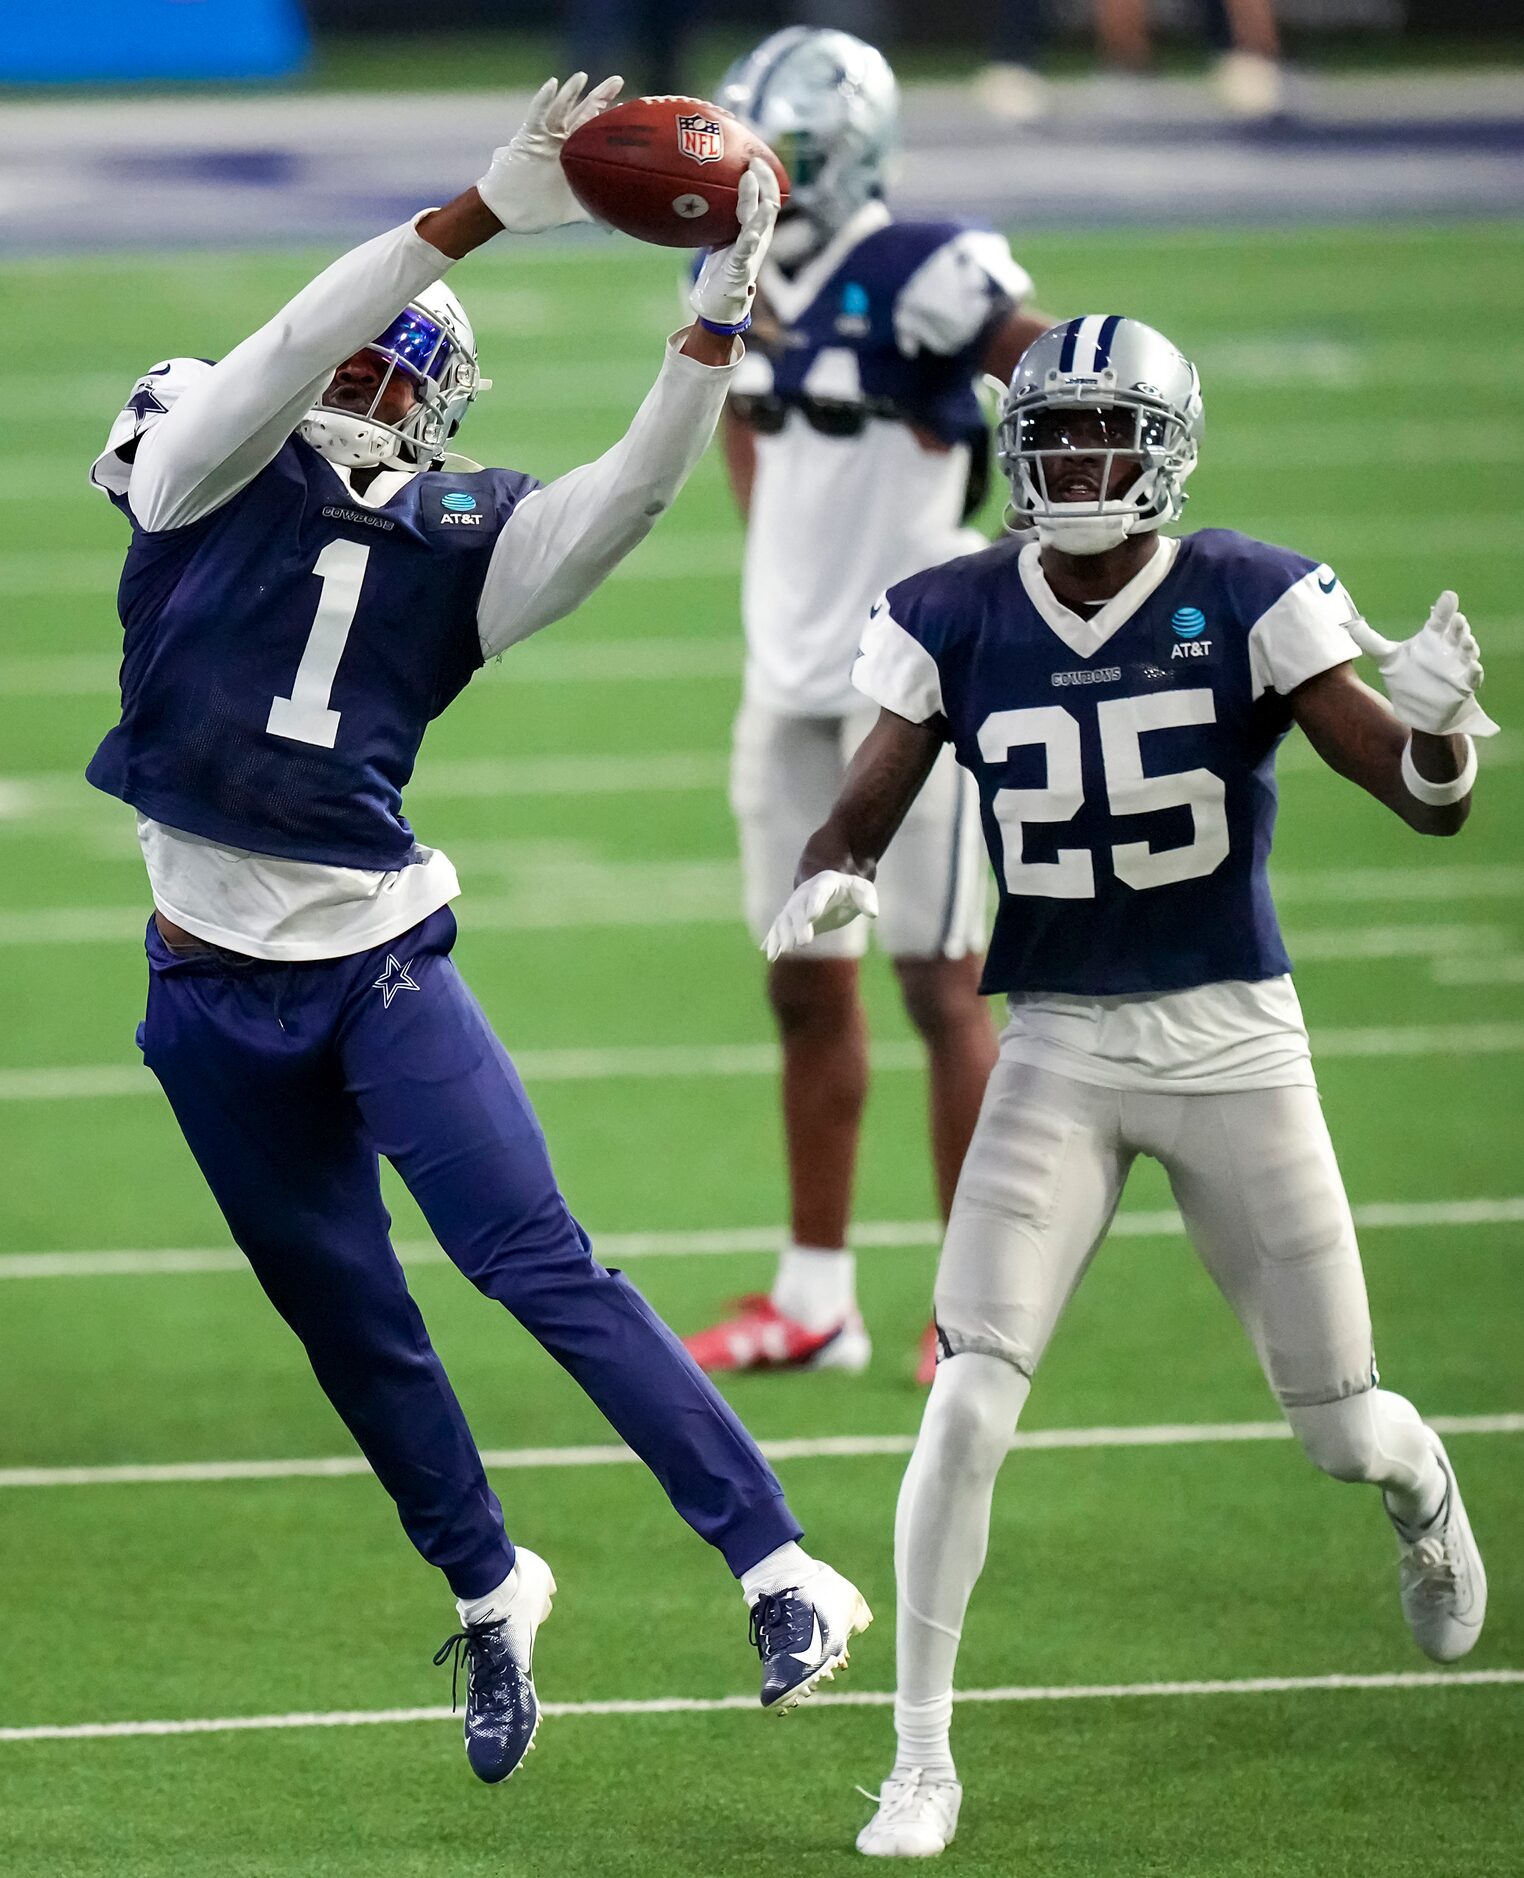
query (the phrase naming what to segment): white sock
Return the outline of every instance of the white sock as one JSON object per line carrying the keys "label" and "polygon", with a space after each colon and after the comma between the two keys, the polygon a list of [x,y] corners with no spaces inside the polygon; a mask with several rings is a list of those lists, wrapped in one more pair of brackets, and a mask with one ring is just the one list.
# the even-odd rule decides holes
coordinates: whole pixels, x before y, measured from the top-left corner
{"label": "white sock", "polygon": [[917,1767],[938,1780],[955,1778],[949,1741],[954,1668],[967,1604],[985,1559],[994,1483],[1030,1389],[1029,1379],[1002,1358],[961,1352],[940,1362],[897,1504],[895,1536],[897,1599],[897,1685],[894,1714],[898,1745],[894,1774],[899,1777]]}
{"label": "white sock", "polygon": [[513,1596],[517,1589],[516,1565],[514,1571],[489,1593],[474,1599],[457,1599],[457,1608],[462,1624],[466,1626],[499,1621],[509,1614]]}
{"label": "white sock", "polygon": [[775,1309],[815,1332],[833,1329],[855,1310],[855,1256],[850,1250],[806,1247],[790,1243],[782,1250],[771,1296]]}
{"label": "white sock", "polygon": [[818,1563],[796,1542],[791,1541],[781,1545],[743,1573],[740,1581],[743,1595],[749,1606],[761,1596],[795,1588],[818,1567]]}
{"label": "white sock", "polygon": [[1287,1408],[1287,1418],[1312,1461],[1336,1479],[1377,1483],[1394,1518],[1412,1532],[1434,1520],[1442,1505],[1448,1484],[1420,1415],[1410,1402],[1393,1392],[1377,1388],[1331,1403]]}

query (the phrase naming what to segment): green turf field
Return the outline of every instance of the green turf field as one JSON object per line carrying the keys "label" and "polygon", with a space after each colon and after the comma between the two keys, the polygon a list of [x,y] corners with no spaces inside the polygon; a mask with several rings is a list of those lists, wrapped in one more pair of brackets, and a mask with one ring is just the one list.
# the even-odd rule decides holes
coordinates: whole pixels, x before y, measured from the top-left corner
{"label": "green turf field", "polygon": [[[1278,881],[1332,1124],[1364,1235],[1384,1376],[1434,1417],[1515,1418],[1452,1440],[1493,1582],[1489,1630],[1466,1669],[1524,1668],[1521,1106],[1524,1048],[1523,530],[1524,270],[1516,226],[1045,238],[1020,246],[1051,309],[1117,304],[1169,330],[1203,365],[1210,428],[1189,519],[1258,531],[1334,562],[1376,625],[1408,633],[1444,584],[1457,586],[1484,648],[1488,706],[1510,729],[1486,749],[1476,810],[1461,840],[1427,845],[1288,744]],[[428,1656],[454,1614],[368,1477],[113,1481],[0,1473],[0,1872],[7,1878],[434,1878],[842,1872],[892,1748],[883,1706],[819,1705],[782,1726],[749,1711],[552,1715],[526,1773],[502,1791],[475,1785],[443,1720],[79,1740],[5,1738],[5,1728],[438,1708],[448,1695]],[[110,713],[120,524],[82,475],[133,375],[164,353],[221,351],[308,275],[314,255],[13,263],[0,286],[6,326],[47,335],[49,372],[0,371],[13,445],[0,469],[0,858],[0,1128],[0,1468],[55,1470],[353,1456],[290,1338],[231,1258],[215,1211],[135,1051],[145,893],[127,814],[78,780]],[[737,687],[737,529],[711,460],[652,540],[589,607],[483,676],[431,736],[409,806],[422,837],[451,851],[466,882],[459,958],[524,1069],[576,1208],[680,1329],[766,1279],[782,1190],[759,963],[738,923],[724,756]],[[1390,1536],[1372,1495],[1315,1477],[1288,1442],[1186,1438],[1205,1424],[1263,1424],[1273,1412],[1236,1327],[1166,1220],[1164,1184],[1146,1168],[1034,1391],[1026,1432],[1152,1428],[1159,1439],[1018,1452],[1002,1477],[990,1563],[969,1620],[960,1681],[985,1691],[1423,1672],[1397,1612]],[[954,1731],[968,1799],[949,1870],[992,1875],[1501,1874],[1520,1870],[1524,1688],[1452,1683],[966,1703]],[[920,1399],[907,1379],[933,1269],[920,1079],[885,973],[868,982],[881,1054],[861,1175],[861,1290],[878,1357],[865,1378],[743,1378],[730,1393],[759,1436],[817,1447],[779,1465],[814,1545],[858,1577],[879,1613],[844,1687],[860,1695],[892,1688],[891,1510]],[[553,1561],[561,1592],[538,1662],[551,1703],[750,1698],[756,1672],[735,1587],[634,1466],[505,1460],[493,1470],[515,1532]],[[497,388],[471,420],[475,454],[554,475],[612,440],[654,369],[676,295],[664,257],[612,244],[480,258],[459,272]],[[606,1443],[608,1431],[547,1360],[423,1246],[415,1289],[484,1447],[516,1450]],[[878,1437],[885,1452],[820,1453],[822,1437]],[[399,1192],[398,1237],[424,1238]]]}

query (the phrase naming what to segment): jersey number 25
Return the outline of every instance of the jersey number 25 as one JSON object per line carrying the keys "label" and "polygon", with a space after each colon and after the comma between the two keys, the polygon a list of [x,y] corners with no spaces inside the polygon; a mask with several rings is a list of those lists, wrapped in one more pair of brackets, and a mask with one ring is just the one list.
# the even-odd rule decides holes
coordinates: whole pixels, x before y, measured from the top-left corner
{"label": "jersey number 25", "polygon": [[[1138,890],[1209,876],[1229,855],[1223,781],[1205,767],[1154,776],[1144,775],[1141,740],[1147,731],[1214,722],[1216,705],[1210,688],[1195,688],[1097,702],[1097,714],[1108,803],[1113,815],[1127,816],[1183,806],[1191,811],[1194,835],[1188,844],[1156,851],[1145,841],[1119,842],[1110,848],[1116,878]],[[1056,704],[992,713],[979,729],[979,747],[986,763],[1002,763],[1014,749],[1040,744],[1045,749],[1047,782],[1044,788],[1000,789],[991,804],[1002,831],[1004,886],[1011,895],[1088,900],[1096,895],[1094,856],[1088,848],[1060,847],[1052,861],[1027,861],[1023,855],[1025,824],[1068,822],[1084,805],[1080,721],[1068,708]]]}

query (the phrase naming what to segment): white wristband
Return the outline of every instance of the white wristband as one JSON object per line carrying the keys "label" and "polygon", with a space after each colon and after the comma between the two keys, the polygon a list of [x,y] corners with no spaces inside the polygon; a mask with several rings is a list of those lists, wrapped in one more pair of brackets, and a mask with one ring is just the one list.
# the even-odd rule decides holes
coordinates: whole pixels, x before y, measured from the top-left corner
{"label": "white wristband", "polygon": [[1472,790],[1478,767],[1474,743],[1470,736],[1465,736],[1466,755],[1461,771],[1453,780],[1442,782],[1429,781],[1419,773],[1413,761],[1411,735],[1402,752],[1401,773],[1404,786],[1414,798],[1430,806],[1446,806],[1463,799]]}

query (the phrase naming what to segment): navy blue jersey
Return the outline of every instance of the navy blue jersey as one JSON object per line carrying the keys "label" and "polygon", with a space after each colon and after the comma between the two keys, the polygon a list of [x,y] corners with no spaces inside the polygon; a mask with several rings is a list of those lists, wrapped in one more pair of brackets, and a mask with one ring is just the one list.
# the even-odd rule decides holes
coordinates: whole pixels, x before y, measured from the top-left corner
{"label": "navy blue jersey", "polygon": [[[505,470],[421,473],[375,509],[356,500],[332,466],[297,436],[243,490],[199,523],[150,535],[134,525],[118,595],[124,634],[121,718],[89,763],[88,780],[161,823],[225,845],[300,861],[387,871],[405,864],[415,843],[400,802],[426,728],[483,663],[476,614],[493,544],[518,503],[539,484],[528,476]],[[111,498],[132,522],[126,497]]]}
{"label": "navy blue jersey", "polygon": [[959,221],[901,221],[885,218],[854,242],[849,231],[791,276],[770,263],[764,270],[760,290],[765,309],[749,341],[750,353],[736,384],[739,395],[770,398],[782,410],[822,406],[911,423],[950,446],[980,438],[986,426],[975,391],[989,334],[1031,286],[1001,237]]}
{"label": "navy blue jersey", "polygon": [[1008,541],[893,586],[870,623],[854,678],[860,690],[913,721],[939,721],[979,785],[985,836],[1001,894],[982,989],[1096,996],[1150,994],[1228,980],[1259,980],[1289,971],[1266,872],[1276,816],[1275,750],[1292,722],[1288,694],[1311,675],[1355,656],[1344,625],[1354,610],[1329,568],[1229,531],[1209,530],[1168,542],[1125,592],[1089,621],[1064,609],[1042,579],[1036,546]]}

